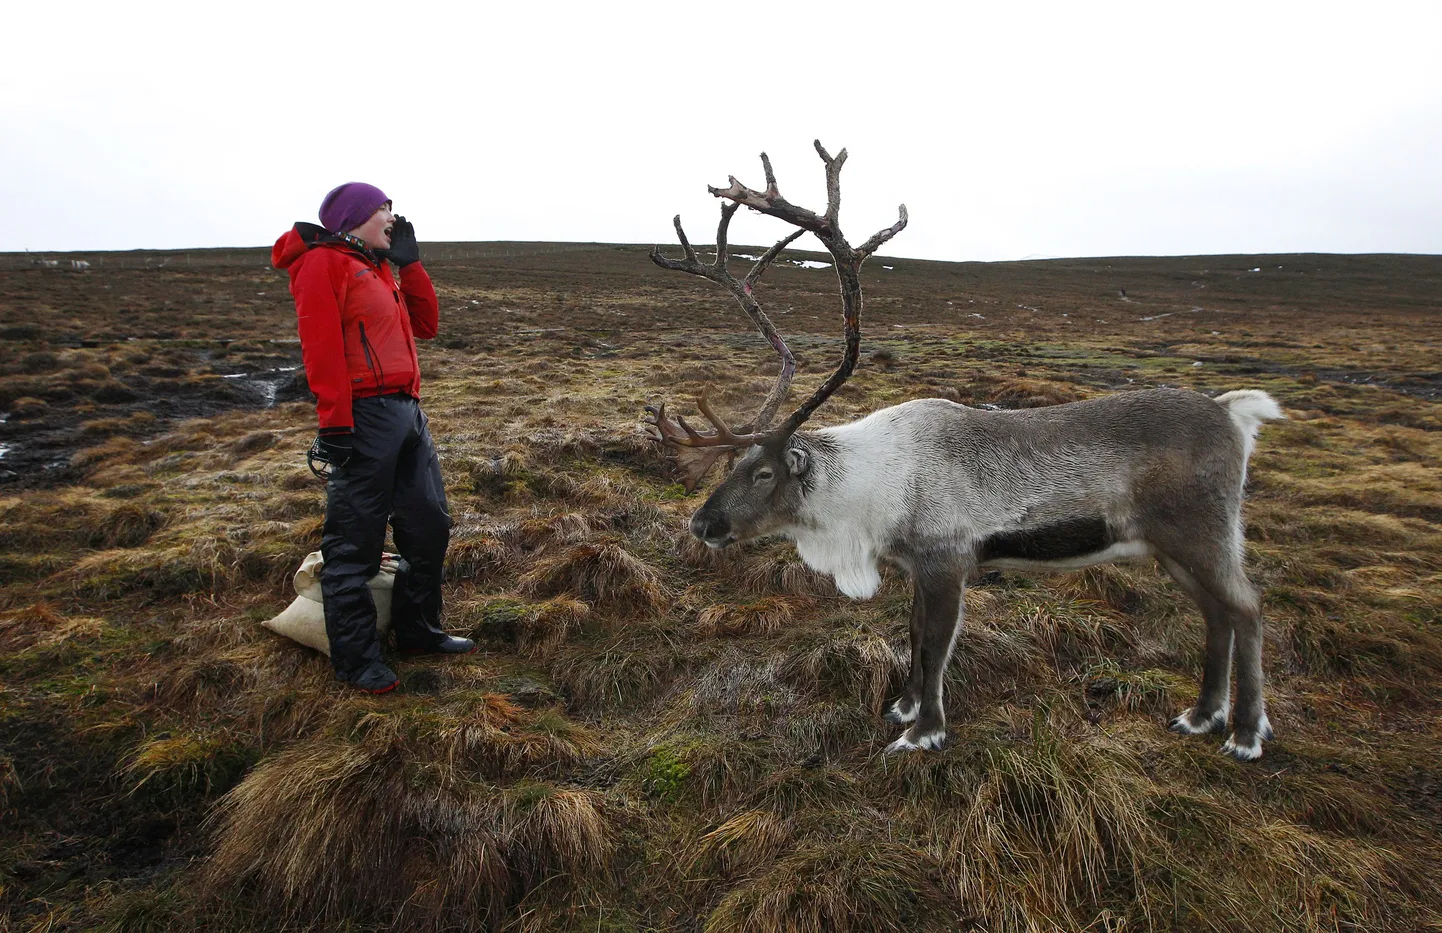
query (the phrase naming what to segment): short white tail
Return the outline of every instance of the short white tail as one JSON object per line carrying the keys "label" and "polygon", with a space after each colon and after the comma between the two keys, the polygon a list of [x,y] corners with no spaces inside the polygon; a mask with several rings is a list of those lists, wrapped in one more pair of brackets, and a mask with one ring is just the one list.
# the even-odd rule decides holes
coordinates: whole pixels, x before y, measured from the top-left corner
{"label": "short white tail", "polygon": [[1262,423],[1274,420],[1284,420],[1286,416],[1276,401],[1264,391],[1251,389],[1230,391],[1216,397],[1215,401],[1227,410],[1244,439],[1244,461],[1248,461],[1254,449],[1256,436]]}

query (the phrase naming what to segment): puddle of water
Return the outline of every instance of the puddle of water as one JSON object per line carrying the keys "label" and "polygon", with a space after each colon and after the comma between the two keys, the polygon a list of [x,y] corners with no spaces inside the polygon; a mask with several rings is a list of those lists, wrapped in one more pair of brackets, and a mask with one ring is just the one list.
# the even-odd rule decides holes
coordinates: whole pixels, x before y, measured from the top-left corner
{"label": "puddle of water", "polygon": [[298,370],[300,366],[287,366],[251,373],[222,374],[222,378],[231,379],[240,379],[252,382],[261,393],[267,408],[274,406],[279,388],[291,378],[289,374]]}

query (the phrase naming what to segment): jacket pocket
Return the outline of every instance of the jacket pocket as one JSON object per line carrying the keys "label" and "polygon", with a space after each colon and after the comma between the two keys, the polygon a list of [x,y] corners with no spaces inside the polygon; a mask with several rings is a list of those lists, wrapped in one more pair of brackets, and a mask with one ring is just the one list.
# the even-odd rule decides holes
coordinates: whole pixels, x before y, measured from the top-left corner
{"label": "jacket pocket", "polygon": [[365,322],[358,322],[360,340],[366,363],[378,388],[385,385],[384,368],[379,359],[379,353],[375,351],[366,333]]}

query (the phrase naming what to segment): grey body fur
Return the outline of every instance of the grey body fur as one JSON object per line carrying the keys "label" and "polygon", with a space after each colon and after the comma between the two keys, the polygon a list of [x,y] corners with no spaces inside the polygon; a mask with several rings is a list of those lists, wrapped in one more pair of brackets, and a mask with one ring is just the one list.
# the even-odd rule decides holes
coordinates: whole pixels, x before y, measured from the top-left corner
{"label": "grey body fur", "polygon": [[870,597],[880,584],[878,561],[903,568],[913,579],[910,677],[887,717],[909,727],[888,749],[939,748],[945,736],[941,678],[961,625],[964,585],[983,566],[1070,569],[1124,557],[1153,556],[1199,606],[1207,622],[1205,666],[1198,703],[1172,720],[1171,729],[1188,734],[1226,729],[1232,661],[1235,653],[1238,689],[1232,733],[1222,750],[1242,760],[1256,759],[1271,733],[1262,695],[1261,620],[1258,596],[1243,572],[1242,496],[1248,458],[1260,422],[1284,417],[1270,396],[1256,391],[1232,392],[1215,399],[1187,390],[1152,389],[1126,392],[1087,401],[1023,411],[983,411],[935,398],[902,403],[849,424],[772,438],[749,450],[692,519],[692,533],[714,547],[773,533],[792,538],[807,565],[833,575],[841,591],[856,598]]}

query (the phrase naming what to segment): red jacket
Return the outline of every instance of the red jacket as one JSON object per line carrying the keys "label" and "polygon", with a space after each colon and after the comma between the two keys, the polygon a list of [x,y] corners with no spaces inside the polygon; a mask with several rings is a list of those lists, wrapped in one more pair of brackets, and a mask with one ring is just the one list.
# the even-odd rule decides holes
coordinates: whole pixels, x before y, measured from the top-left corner
{"label": "red jacket", "polygon": [[273,266],[289,271],[291,291],[296,303],[299,333],[307,379],[316,398],[320,429],[353,427],[351,399],[400,392],[419,398],[420,376],[414,339],[432,339],[438,332],[438,301],[431,280],[418,261],[401,270],[398,288],[389,266],[315,225],[301,222],[276,241],[272,253]]}

